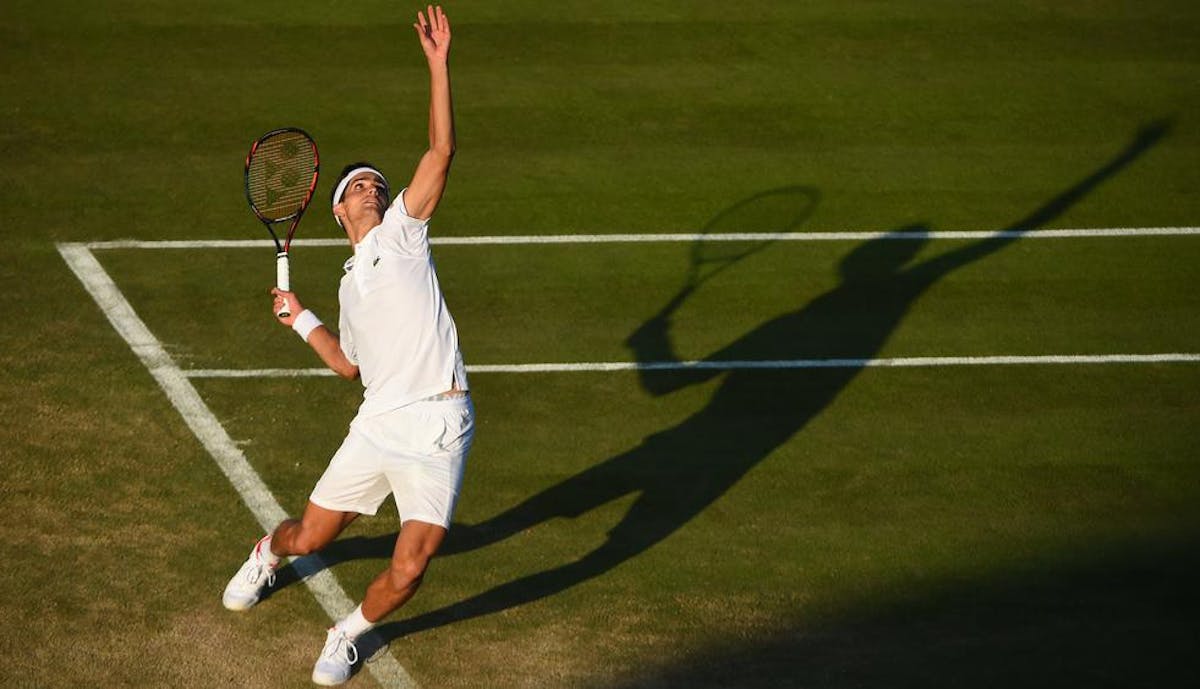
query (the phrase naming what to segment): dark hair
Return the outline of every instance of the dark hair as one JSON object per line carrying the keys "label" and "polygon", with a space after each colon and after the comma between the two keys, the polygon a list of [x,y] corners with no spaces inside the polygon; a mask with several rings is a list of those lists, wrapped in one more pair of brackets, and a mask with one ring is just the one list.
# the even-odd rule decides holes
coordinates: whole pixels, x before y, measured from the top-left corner
{"label": "dark hair", "polygon": [[[347,165],[342,169],[330,190],[330,206],[334,205],[334,195],[339,184],[355,169],[363,167],[369,167],[378,170],[379,168],[372,163],[365,161],[353,162]],[[390,188],[387,189],[390,200]]]}

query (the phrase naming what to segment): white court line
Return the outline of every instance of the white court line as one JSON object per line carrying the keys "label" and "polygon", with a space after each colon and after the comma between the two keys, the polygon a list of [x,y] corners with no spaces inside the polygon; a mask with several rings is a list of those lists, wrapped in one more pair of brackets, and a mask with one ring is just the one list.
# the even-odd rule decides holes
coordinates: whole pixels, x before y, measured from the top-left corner
{"label": "white court line", "polygon": [[[186,249],[272,247],[270,240],[208,240],[174,241],[120,240],[59,244],[59,252],[117,330],[141,360],[232,483],[264,529],[270,529],[286,515],[187,378],[230,378],[334,375],[326,369],[180,370],[154,337],[91,253],[90,249]],[[1177,227],[1173,228],[1111,228],[1040,230],[1025,233],[1006,231],[935,231],[920,233],[859,232],[676,234],[634,234],[434,237],[431,243],[452,245],[559,244],[720,241],[862,241],[880,238],[896,240],[973,239],[1019,236],[1026,239],[1200,235],[1200,228]],[[595,362],[468,366],[471,372],[514,372],[518,373],[650,370],[787,368],[835,368],[977,365],[1164,363],[1200,361],[1198,354],[1150,354],[1146,355],[1077,355],[895,358],[889,359],[817,359],[780,361]],[[355,607],[328,568],[317,572],[300,572],[331,620],[339,618]],[[390,687],[416,687],[415,681],[390,654],[382,653],[366,666],[381,684]],[[295,246],[345,247],[345,239],[297,239]]]}
{"label": "white court line", "polygon": [[[1140,228],[1095,228],[1038,230],[1026,232],[1012,231],[933,231],[914,233],[874,231],[786,233],[667,233],[633,234],[505,235],[431,238],[431,243],[449,245],[570,244],[719,241],[863,241],[875,239],[904,240],[1012,238],[1037,239],[1097,238],[1200,235],[1199,227],[1144,227]],[[888,358],[856,359],[849,358],[761,361],[608,362],[506,364],[468,366],[468,372],[569,372],[634,370],[839,368],[980,365],[1093,364],[1132,363],[1195,362],[1197,355],[1171,353],[1140,355],[1074,355]],[[89,241],[83,245],[91,249],[148,249],[273,248],[271,240],[134,240]],[[183,372],[189,378],[237,378],[333,376],[327,369],[201,369]],[[343,247],[346,243],[344,239],[296,239],[294,246]]]}
{"label": "white court line", "polygon": [[[1157,353],[1152,354],[1084,355],[1033,355],[954,357],[846,358],[821,359],[724,361],[700,360],[651,362],[595,362],[467,365],[467,373],[541,373],[634,371],[782,369],[942,367],[949,366],[1142,364],[1155,363],[1200,363],[1200,353]],[[198,369],[181,371],[188,378],[261,378],[284,377],[322,377],[335,375],[331,370],[322,368],[306,368],[294,369],[273,368],[269,369]]]}
{"label": "white court line", "polygon": [[[528,235],[497,235],[454,237],[431,237],[431,243],[437,245],[585,244],[716,241],[863,241],[875,239],[904,240],[980,239],[995,238],[1051,239],[1164,236],[1200,236],[1200,227],[1149,227],[1144,228],[1100,228],[1035,230],[1026,232],[1012,231],[935,231],[907,233],[880,231],[781,233],[714,233],[710,234],[688,233]],[[177,249],[274,247],[272,240],[142,240],[126,239],[88,242],[83,245],[90,249]],[[301,239],[294,240],[292,245],[298,247],[348,247],[345,238]]]}
{"label": "white court line", "polygon": [[[58,251],[113,326],[150,372],[192,431],[205,447],[242,498],[264,530],[270,530],[288,516],[215,416],[200,397],[191,383],[140,318],[86,245],[77,243],[57,244]],[[310,558],[290,558],[309,589],[331,619],[340,619],[357,606],[346,594],[331,571],[317,559]],[[417,685],[404,668],[388,653],[380,653],[365,666],[382,686],[400,689],[414,689]],[[213,589],[213,597],[219,595],[219,589]],[[230,563],[232,572],[239,563]]]}

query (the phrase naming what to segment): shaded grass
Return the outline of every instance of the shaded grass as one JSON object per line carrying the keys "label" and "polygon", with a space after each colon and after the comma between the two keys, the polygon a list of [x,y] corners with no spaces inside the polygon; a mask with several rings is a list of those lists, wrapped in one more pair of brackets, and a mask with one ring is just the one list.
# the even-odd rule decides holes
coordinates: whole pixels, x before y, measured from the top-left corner
{"label": "shaded grass", "polygon": [[[1063,607],[1060,597],[1074,570],[1134,544],[1182,538],[1197,524],[1195,435],[1181,430],[1197,411],[1190,368],[1156,367],[1038,368],[870,372],[790,443],[765,460],[718,502],[667,540],[603,576],[528,605],[431,629],[390,643],[431,679],[471,687],[480,675],[447,679],[452,672],[421,669],[442,666],[446,648],[486,649],[473,657],[476,672],[518,684],[530,683],[526,662],[510,664],[511,658],[560,658],[545,670],[564,674],[564,685],[584,680],[562,647],[546,657],[544,627],[570,630],[590,679],[628,675],[736,638],[750,649],[772,640],[796,619],[803,640],[849,624],[854,632],[834,649],[813,643],[849,664],[859,643],[873,638],[875,612],[892,610],[882,628],[900,649],[912,649],[898,630],[915,614],[925,639],[977,633],[965,643],[983,654],[1000,632],[971,611],[998,603],[945,603],[966,609],[923,621],[918,611],[966,596],[951,591],[1064,576],[1062,584],[1016,583],[1031,619]],[[535,376],[536,395],[510,393],[530,386],[524,376],[482,376],[473,385],[482,414],[481,434],[464,490],[460,520],[474,524],[639,442],[644,435],[679,422],[678,413],[705,402],[708,389],[687,390],[669,405],[640,396],[634,376],[583,376],[581,381],[561,376]],[[488,548],[444,557],[433,565],[429,586],[406,612],[414,617],[536,572],[572,561],[598,545],[631,504],[624,498],[574,519],[552,519]],[[1000,622],[1006,642],[1022,647],[1038,638],[1079,648],[1064,635],[1103,615],[1086,588],[1062,615],[1065,627],[1033,621],[1024,641]],[[207,380],[202,389],[236,434],[257,424],[235,412],[250,405],[242,386]],[[360,541],[335,568],[349,589],[365,584],[384,561],[385,546],[359,560]],[[292,470],[272,465],[271,454],[256,453],[274,492],[285,497],[305,489],[316,466]],[[1127,591],[1100,574],[1098,585],[1120,610],[1149,593],[1139,586]],[[357,525],[351,539],[385,537],[396,528],[386,508],[381,518]],[[915,654],[907,665],[898,653],[877,661],[890,671],[920,673],[929,655]],[[784,657],[772,667],[806,673],[805,657]],[[626,415],[618,427],[606,421],[611,399],[620,399]],[[508,629],[508,656],[485,651]],[[1150,579],[1173,571],[1132,560]],[[253,400],[291,399],[294,393],[270,393],[271,382]],[[306,396],[317,396],[335,381],[309,381]],[[554,432],[538,419],[552,419],[575,433]],[[1154,607],[1121,621],[1154,620]],[[740,673],[737,654],[721,672]],[[1112,632],[1130,643],[1127,627]],[[286,589],[274,601],[297,595]],[[836,671],[826,686],[839,686]]]}
{"label": "shaded grass", "polygon": [[1085,557],[1074,557],[1070,565],[1052,568],[1018,567],[966,582],[949,582],[918,600],[888,603],[852,613],[829,625],[801,619],[789,628],[751,640],[727,639],[676,663],[658,663],[616,683],[602,682],[590,686],[637,687],[736,686],[753,687],[846,687],[882,684],[895,687],[948,686],[1008,687],[1119,686],[1149,682],[1157,686],[1182,687],[1196,683],[1196,673],[1189,660],[1195,646],[1188,639],[1197,601],[1189,579],[1195,564],[1195,538],[1178,538],[1148,545],[1143,543]]}
{"label": "shaded grass", "polygon": [[[805,685],[1047,683],[1187,683],[1196,644],[1185,632],[1196,607],[1185,586],[1196,528],[1197,381],[1191,366],[868,371],[708,508],[653,548],[554,596],[391,640],[390,651],[427,686],[770,685],[781,675]],[[424,79],[404,15],[392,4],[110,2],[82,5],[8,2],[0,35],[0,309],[9,325],[0,331],[4,527],[0,651],[12,685],[308,686],[307,671],[326,620],[309,595],[290,586],[250,616],[225,615],[216,594],[258,532],[254,520],[53,251],[53,240],[260,236],[241,198],[240,162],[252,137],[284,120],[314,129],[328,164],[368,157],[403,177],[423,143]],[[790,185],[817,186],[823,199],[805,229],[996,228],[1020,218],[1106,159],[1147,121],[1175,118],[1169,137],[1054,221],[1057,226],[1194,225],[1198,214],[1196,4],[1179,2],[755,4],[733,14],[726,3],[455,4],[455,81],[461,150],[436,234],[698,230],[745,197]],[[1184,239],[1019,243],[934,285],[883,345],[882,355],[1195,350],[1195,241]],[[472,363],[625,359],[624,339],[681,286],[686,247],[440,248],[438,261]],[[473,525],[681,423],[711,401],[719,380],[652,399],[632,376],[475,376],[482,425],[459,517]],[[306,352],[265,314],[269,259],[254,252],[105,252],[100,259],[184,366],[313,366]],[[287,509],[297,510],[352,413],[358,390],[324,379],[196,383]],[[700,357],[831,289],[844,244],[773,246],[695,294],[672,324],[679,354]],[[422,615],[587,555],[632,506],[630,494],[574,519],[552,519],[487,548],[445,556],[408,614]],[[295,257],[308,302],[333,321],[332,288],[344,250],[303,251]],[[341,562],[335,571],[353,597],[383,562],[371,556]],[[386,516],[354,525],[349,538],[377,548],[395,529]],[[335,237],[336,229],[317,205],[300,232]],[[377,54],[378,62],[349,70],[346,54]]]}

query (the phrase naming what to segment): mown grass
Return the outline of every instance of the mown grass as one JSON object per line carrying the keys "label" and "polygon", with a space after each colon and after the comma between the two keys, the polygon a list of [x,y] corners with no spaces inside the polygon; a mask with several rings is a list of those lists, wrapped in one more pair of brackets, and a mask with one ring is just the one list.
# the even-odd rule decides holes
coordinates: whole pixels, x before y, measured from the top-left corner
{"label": "mown grass", "polygon": [[[530,527],[477,549],[467,528],[432,570],[425,590],[380,635],[424,687],[1194,685],[1195,561],[1200,401],[1194,364],[922,369],[723,375],[687,386],[686,374],[477,374],[472,380],[481,423],[458,517],[464,525],[507,526],[497,515],[545,493]],[[252,516],[57,255],[54,241],[261,236],[241,197],[241,157],[257,133],[291,123],[315,133],[327,164],[318,199],[343,161],[369,157],[401,179],[423,145],[426,84],[405,9],[390,3],[8,3],[0,27],[0,314],[0,437],[4,442],[2,549],[0,675],[9,686],[303,686],[326,619],[304,588],[290,584],[249,616],[225,613],[217,594],[259,532]],[[1192,226],[1200,216],[1198,11],[1192,2],[751,4],[597,2],[452,4],[459,157],[434,233],[448,235],[781,229],[778,216],[725,212],[772,189],[815,189],[820,203],[796,230],[993,229],[1018,223],[1115,157],[1150,122],[1169,122],[1165,136],[1045,220],[1056,227]],[[893,314],[896,281],[881,278],[840,294],[850,243],[776,243],[702,286],[669,319],[674,355],[700,359],[732,344],[749,358],[780,353],[896,356],[1197,351],[1197,241],[1187,238],[1022,241],[948,271]],[[685,283],[689,246],[438,247],[437,260],[471,363],[631,360],[630,341]],[[103,250],[98,258],[182,367],[315,366],[315,360],[267,314],[268,250]],[[196,381],[195,385],[286,509],[297,511],[352,414],[359,390],[335,379]],[[395,527],[388,507],[351,528],[334,571],[354,598],[381,565]],[[295,284],[329,322],[343,249],[296,251]],[[331,238],[338,232],[318,202],[300,233]],[[909,267],[967,246],[958,241],[923,244]],[[593,497],[614,485],[628,489],[598,506]],[[618,552],[596,556],[615,527]],[[571,480],[599,471],[586,491]]]}

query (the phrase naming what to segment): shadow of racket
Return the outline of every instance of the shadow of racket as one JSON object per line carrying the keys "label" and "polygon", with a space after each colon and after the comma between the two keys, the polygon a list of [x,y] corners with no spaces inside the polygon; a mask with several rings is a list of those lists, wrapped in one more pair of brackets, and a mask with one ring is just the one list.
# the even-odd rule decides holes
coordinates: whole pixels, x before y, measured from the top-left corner
{"label": "shadow of racket", "polygon": [[712,219],[696,236],[689,251],[689,266],[681,296],[689,294],[702,285],[750,256],[758,253],[800,227],[814,212],[820,199],[820,193],[815,187],[801,186],[789,186],[758,193],[731,206]]}

